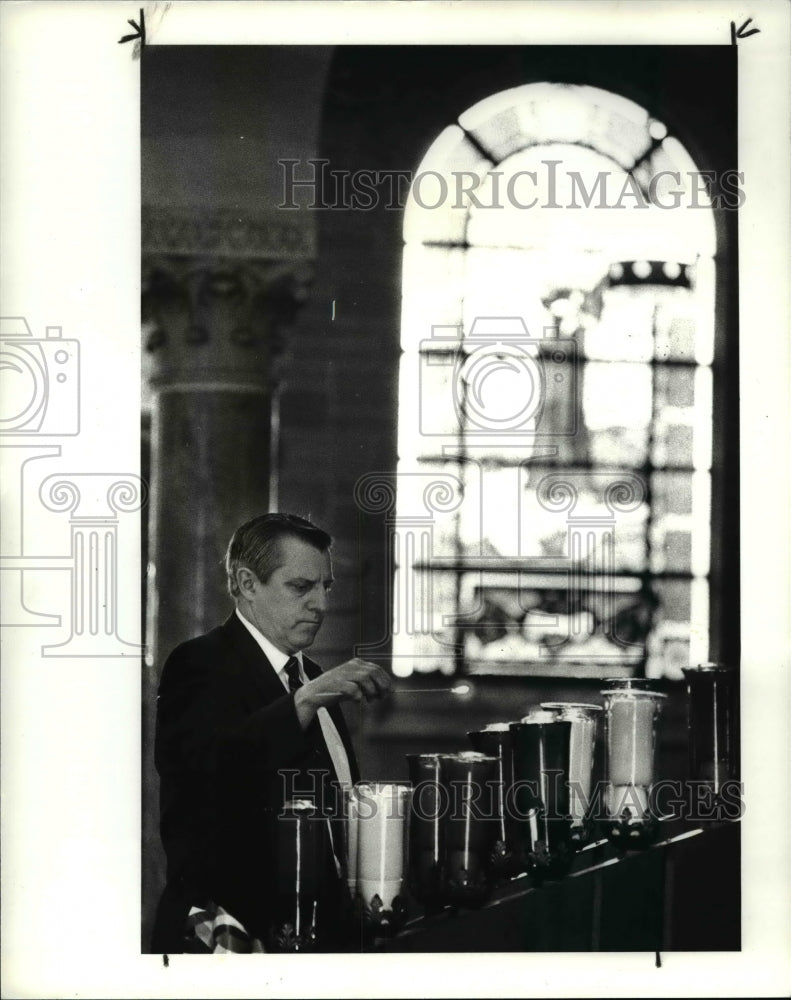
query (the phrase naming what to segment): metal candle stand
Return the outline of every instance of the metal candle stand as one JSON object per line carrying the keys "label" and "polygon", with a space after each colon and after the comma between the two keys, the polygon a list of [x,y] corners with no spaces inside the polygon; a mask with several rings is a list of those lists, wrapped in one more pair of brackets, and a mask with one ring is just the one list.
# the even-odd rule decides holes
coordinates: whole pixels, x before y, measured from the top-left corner
{"label": "metal candle stand", "polygon": [[294,953],[321,951],[324,944],[328,915],[324,913],[326,882],[324,875],[329,845],[327,821],[312,802],[305,800],[292,800],[285,803],[281,811],[272,817],[275,854],[277,859],[274,900],[267,936],[267,951]]}
{"label": "metal candle stand", "polygon": [[511,724],[514,784],[513,789],[513,809],[519,820],[522,863],[537,882],[567,874],[574,852],[571,843],[571,814],[568,783],[571,723],[559,719],[555,711],[533,710],[521,722]]}
{"label": "metal candle stand", "polygon": [[509,728],[510,722],[488,724],[483,730],[467,732],[467,736],[474,750],[497,759],[497,775],[496,784],[497,804],[495,820],[497,827],[497,832],[490,856],[489,867],[495,881],[504,881],[524,871],[520,855],[519,829],[508,803],[508,796],[513,784],[513,765],[512,738]]}
{"label": "metal candle stand", "polygon": [[430,911],[438,910],[444,905],[445,893],[444,848],[444,827],[448,804],[440,778],[440,754],[409,754],[407,760],[410,780],[414,789],[409,822],[408,849],[409,858],[408,883],[410,894]]}
{"label": "metal candle stand", "polygon": [[592,840],[594,827],[594,800],[592,792],[598,718],[602,711],[601,706],[574,702],[549,702],[540,704],[542,709],[555,712],[559,720],[571,722],[568,779],[570,796],[571,824],[569,832],[569,842],[574,850],[579,850]]}
{"label": "metal candle stand", "polygon": [[736,781],[738,769],[738,751],[736,741],[738,729],[738,672],[722,663],[706,663],[683,671],[687,683],[688,703],[689,779],[703,786],[703,808],[715,812],[721,803],[723,791],[727,783]]}
{"label": "metal candle stand", "polygon": [[446,791],[450,808],[444,830],[444,902],[457,905],[480,906],[486,899],[492,886],[491,856],[497,833],[495,806],[498,758],[471,751],[465,751],[455,754],[445,754],[440,756],[440,779]]}

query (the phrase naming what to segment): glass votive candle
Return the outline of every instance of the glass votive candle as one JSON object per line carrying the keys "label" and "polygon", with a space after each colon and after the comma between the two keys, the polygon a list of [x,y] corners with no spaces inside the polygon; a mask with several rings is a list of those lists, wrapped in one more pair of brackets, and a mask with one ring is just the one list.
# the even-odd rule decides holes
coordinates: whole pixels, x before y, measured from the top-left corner
{"label": "glass votive candle", "polygon": [[704,783],[714,797],[719,796],[724,783],[737,777],[736,735],[738,726],[738,673],[724,664],[707,663],[683,670],[687,685],[688,701],[689,775],[692,780]]}
{"label": "glass votive candle", "polygon": [[439,909],[444,903],[444,829],[448,808],[447,795],[440,781],[440,754],[407,754],[409,779],[413,789],[408,828],[408,886],[411,895],[429,909]]}
{"label": "glass votive candle", "polygon": [[496,835],[498,758],[471,751],[440,755],[440,778],[447,795],[448,808],[444,831],[444,900],[455,905],[477,906],[484,902],[491,888],[491,854]]}
{"label": "glass votive candle", "polygon": [[268,950],[276,952],[309,952],[322,949],[323,932],[333,915],[324,912],[325,903],[324,892],[329,849],[328,820],[320,814],[316,806],[308,800],[290,800],[272,817],[275,858],[275,891],[267,939]]}
{"label": "glass votive candle", "polygon": [[648,689],[644,683],[636,684],[619,681],[617,685],[603,690],[605,712],[606,748],[606,816],[605,827],[608,837],[626,847],[641,847],[653,839],[657,822],[650,809],[649,795],[656,775],[657,726],[662,704],[667,695]]}
{"label": "glass votive candle", "polygon": [[380,933],[392,933],[399,928],[405,909],[402,893],[406,864],[407,828],[411,789],[411,785],[403,782],[377,781],[363,781],[356,784],[354,790],[354,809],[356,817],[357,840],[356,892],[361,904],[364,921]]}
{"label": "glass votive candle", "polygon": [[524,863],[536,878],[558,877],[566,873],[571,859],[570,834],[571,821],[568,780],[571,737],[571,722],[559,718],[556,712],[546,709],[533,709],[518,723],[512,723],[514,781],[512,808],[519,821],[521,847]]}
{"label": "glass votive candle", "polygon": [[591,796],[598,718],[602,710],[601,706],[583,703],[567,702],[542,703],[542,708],[555,712],[559,720],[571,722],[568,778],[571,821],[570,835],[572,844],[578,847],[586,843],[590,836],[590,811],[592,803]]}
{"label": "glass votive candle", "polygon": [[520,858],[518,828],[513,817],[506,807],[507,799],[513,784],[513,767],[512,740],[509,722],[489,723],[481,730],[468,732],[467,735],[474,751],[497,758],[497,782],[496,786],[497,802],[496,818],[497,830],[490,860],[491,871],[495,878],[509,878],[523,871],[523,865]]}

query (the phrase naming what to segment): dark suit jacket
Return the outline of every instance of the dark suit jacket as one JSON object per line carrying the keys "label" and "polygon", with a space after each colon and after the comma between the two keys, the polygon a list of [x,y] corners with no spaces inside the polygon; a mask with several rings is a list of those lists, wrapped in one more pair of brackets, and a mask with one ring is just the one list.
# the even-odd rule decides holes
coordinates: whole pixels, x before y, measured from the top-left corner
{"label": "dark suit jacket", "polygon": [[[160,777],[160,830],[167,858],[167,885],[159,907],[152,945],[154,951],[180,952],[183,926],[190,907],[210,900],[222,906],[259,937],[265,934],[273,871],[271,812],[295,793],[289,782],[303,783],[307,792],[316,780],[306,772],[329,768],[327,753],[316,722],[306,733],[300,728],[292,695],[288,694],[262,650],[234,612],[224,624],[177,647],[165,663],[158,692],[155,761]],[[359,777],[349,733],[339,707],[329,710],[346,750],[354,781]],[[303,655],[303,664],[309,679],[318,675],[322,669]]]}

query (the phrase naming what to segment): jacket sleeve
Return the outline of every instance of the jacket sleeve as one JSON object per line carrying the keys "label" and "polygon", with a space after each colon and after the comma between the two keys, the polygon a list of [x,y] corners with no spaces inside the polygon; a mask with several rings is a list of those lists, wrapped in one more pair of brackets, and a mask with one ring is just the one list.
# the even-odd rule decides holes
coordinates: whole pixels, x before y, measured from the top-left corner
{"label": "jacket sleeve", "polygon": [[163,668],[157,704],[156,763],[159,771],[175,768],[215,776],[223,764],[256,763],[257,767],[272,770],[289,767],[309,750],[308,743],[297,718],[293,695],[285,692],[265,705],[256,707],[240,674],[223,668],[221,653],[186,643],[174,650]]}

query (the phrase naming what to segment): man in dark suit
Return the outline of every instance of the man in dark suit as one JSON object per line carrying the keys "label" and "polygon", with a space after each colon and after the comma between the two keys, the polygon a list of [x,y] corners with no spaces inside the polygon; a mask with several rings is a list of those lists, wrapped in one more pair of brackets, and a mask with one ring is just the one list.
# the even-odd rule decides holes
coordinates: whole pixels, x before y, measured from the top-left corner
{"label": "man in dark suit", "polygon": [[[160,777],[161,834],[167,858],[167,884],[158,911],[152,950],[182,952],[190,908],[221,908],[255,937],[265,938],[273,890],[272,814],[288,799],[307,798],[338,815],[338,788],[347,787],[359,777],[353,749],[339,705],[342,701],[378,698],[391,689],[390,675],[374,664],[355,658],[325,673],[302,652],[313,643],[326,611],[332,579],[331,537],[305,519],[285,514],[265,514],[239,527],[232,538],[225,557],[228,589],[237,607],[224,624],[175,648],[164,665],[158,697],[155,760]],[[335,862],[343,849],[330,835],[329,881],[336,880],[334,900],[340,899],[341,885]]]}

